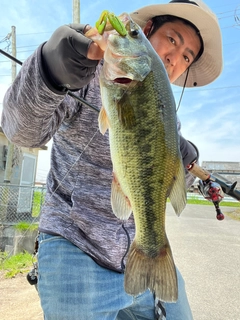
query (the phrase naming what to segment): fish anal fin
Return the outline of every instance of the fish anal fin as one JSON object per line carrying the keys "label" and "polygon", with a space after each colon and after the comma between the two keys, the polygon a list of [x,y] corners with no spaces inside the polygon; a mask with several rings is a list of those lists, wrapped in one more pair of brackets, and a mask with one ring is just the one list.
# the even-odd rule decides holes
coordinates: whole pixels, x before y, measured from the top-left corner
{"label": "fish anal fin", "polygon": [[167,302],[176,302],[178,298],[178,287],[176,270],[174,262],[172,255],[171,249],[168,242],[160,250],[158,255],[154,257],[149,256],[139,249],[137,245],[136,240],[134,240],[130,248],[126,265],[125,274],[125,290],[128,294],[133,295],[137,295],[143,292],[148,289],[155,293],[156,298],[162,301]]}
{"label": "fish anal fin", "polygon": [[113,213],[120,219],[124,220],[128,219],[131,214],[132,211],[129,199],[127,197],[123,192],[119,183],[114,173],[113,172],[113,177],[111,189],[111,201]]}
{"label": "fish anal fin", "polygon": [[187,202],[186,187],[185,172],[181,159],[179,159],[179,163],[177,164],[178,168],[174,182],[171,190],[169,196],[169,198],[174,209],[176,214],[179,216],[185,207]]}
{"label": "fish anal fin", "polygon": [[100,110],[98,120],[99,128],[100,132],[104,135],[107,130],[109,127],[109,122],[106,111],[104,107],[103,106]]}

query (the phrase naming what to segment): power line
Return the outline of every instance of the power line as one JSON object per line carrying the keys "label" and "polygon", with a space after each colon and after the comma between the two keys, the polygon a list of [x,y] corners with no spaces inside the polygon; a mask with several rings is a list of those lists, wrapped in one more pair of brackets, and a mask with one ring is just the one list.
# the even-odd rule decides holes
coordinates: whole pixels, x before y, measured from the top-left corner
{"label": "power line", "polygon": [[[208,88],[203,88],[205,89],[201,88],[202,89],[198,88],[195,88],[194,91],[195,92],[212,91],[218,90],[233,89],[240,88],[240,85],[237,85],[233,86],[220,87]],[[185,94],[189,92],[189,93],[193,93],[193,89],[191,89],[191,91],[186,88],[185,93]],[[177,94],[181,93],[181,91],[177,91],[173,90],[174,95],[175,94]],[[2,104],[1,102],[0,104]]]}
{"label": "power line", "polygon": [[36,45],[31,45],[21,46],[17,46],[17,48],[21,48],[34,47],[39,46],[39,44],[34,44]]}
{"label": "power line", "polygon": [[[220,20],[231,17],[234,17],[234,13],[236,15],[239,11],[238,5],[235,10],[228,10],[221,12],[217,13],[218,16],[220,16],[219,19]],[[228,89],[239,88],[239,86],[230,86],[228,87],[222,87],[216,88],[210,89],[212,88],[202,89],[196,89],[196,91],[200,91],[219,90]],[[18,36],[25,36],[43,34],[47,34],[52,32],[49,31],[41,31],[43,32],[38,32],[28,33],[18,34]],[[238,23],[230,26],[223,27],[222,29],[233,28],[239,27],[240,26]],[[18,48],[22,48],[37,47],[41,44],[37,45],[36,43],[36,45],[22,46],[16,47]],[[35,50],[24,50],[22,51],[18,51],[19,55],[20,54],[28,52],[32,52]],[[234,42],[232,43],[224,44],[224,46],[232,45],[240,43],[240,42]],[[229,3],[226,5],[221,5],[217,8],[229,6],[231,4]],[[6,41],[6,37],[8,36],[5,36],[4,38],[0,43]],[[11,75],[7,75],[3,74],[5,75],[0,75],[2,77],[10,76]],[[0,63],[7,63],[7,61],[0,61]],[[230,13],[232,13],[232,15],[223,16]],[[234,20],[237,22],[238,22],[238,16],[237,19]]]}
{"label": "power line", "polygon": [[[41,44],[34,44],[36,45],[23,46],[17,47],[17,49],[21,48],[36,47],[36,48]],[[29,52],[33,53],[36,50],[34,49],[32,50],[26,50],[18,51],[18,54]],[[224,46],[226,46],[240,43],[240,42],[235,42],[231,43],[224,43]],[[239,25],[235,24],[237,25],[233,25],[229,27],[225,27],[221,29],[224,29],[232,27],[239,27]],[[5,63],[9,61],[7,61],[0,61],[0,63]]]}
{"label": "power line", "polygon": [[231,11],[220,12],[222,13],[217,13],[217,15],[226,14],[226,13],[235,12],[235,10],[229,10]]}
{"label": "power line", "polygon": [[[38,32],[24,33],[20,33],[16,36],[27,36],[31,35],[46,34],[51,34],[55,31],[54,30],[52,31],[44,31]],[[229,16],[223,17],[218,17],[219,20],[221,20],[225,18],[233,17],[237,10],[240,10],[240,9],[233,9],[231,10],[225,11],[217,13],[216,12],[217,17],[219,15],[223,15],[231,12],[234,14]],[[224,5],[218,6],[218,8],[220,7],[227,6],[231,5],[230,3],[226,5]],[[232,5],[234,5],[239,5],[239,1],[238,3]],[[0,36],[0,38],[6,37],[4,36]],[[238,8],[238,6],[236,7]]]}
{"label": "power line", "polygon": [[[35,32],[37,33],[31,33],[25,34],[23,35],[34,35],[41,34],[41,32]],[[225,17],[218,18],[218,20],[223,20],[221,19],[232,17],[234,18],[234,13],[233,15]],[[236,25],[232,25],[228,26],[221,28],[221,29],[234,27]],[[53,31],[47,32],[45,33],[51,34],[55,31],[53,30]],[[22,35],[24,34],[22,34],[17,34],[18,37]],[[27,47],[34,46],[36,45],[28,45],[30,46],[25,46]],[[1,39],[3,36],[0,36]]]}
{"label": "power line", "polygon": [[233,15],[222,17],[217,19],[220,20],[227,18],[233,17],[234,19],[234,13]]}
{"label": "power line", "polygon": [[[18,36],[34,35],[41,34],[51,33],[54,31],[48,31],[44,32],[38,32],[30,33],[22,34],[18,34]],[[4,37],[5,36],[0,36],[0,38]]]}
{"label": "power line", "polygon": [[[197,89],[199,88],[194,89],[195,92],[209,91],[218,90],[233,89],[240,88],[240,85],[235,85],[237,86],[233,86],[219,87],[211,88]],[[191,92],[186,88],[185,93],[190,92],[190,93],[194,93],[193,92],[193,89],[191,89],[192,91]],[[181,93],[181,91],[174,91],[173,89],[173,93]]]}
{"label": "power line", "polygon": [[239,2],[234,3],[230,3],[228,0],[228,3],[223,5],[224,4],[219,5],[219,3],[217,7],[214,6],[213,9],[216,8],[224,7],[232,5],[234,6],[239,4]]}

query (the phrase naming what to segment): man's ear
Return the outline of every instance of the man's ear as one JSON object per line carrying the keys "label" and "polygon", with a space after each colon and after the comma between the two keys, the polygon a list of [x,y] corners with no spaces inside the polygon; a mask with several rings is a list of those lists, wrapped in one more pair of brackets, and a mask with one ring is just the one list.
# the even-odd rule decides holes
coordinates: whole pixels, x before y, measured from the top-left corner
{"label": "man's ear", "polygon": [[148,21],[143,29],[143,31],[146,37],[148,38],[148,35],[149,37],[151,31],[152,31],[153,24],[152,20],[148,20]]}

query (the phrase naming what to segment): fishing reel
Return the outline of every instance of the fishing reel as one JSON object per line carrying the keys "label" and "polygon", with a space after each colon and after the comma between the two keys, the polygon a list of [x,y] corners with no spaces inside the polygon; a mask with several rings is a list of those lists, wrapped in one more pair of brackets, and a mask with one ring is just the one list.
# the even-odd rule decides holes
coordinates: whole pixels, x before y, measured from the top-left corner
{"label": "fishing reel", "polygon": [[[38,262],[36,261],[34,262],[33,263],[33,269],[28,273],[26,278],[30,285],[35,285],[35,286],[37,290],[38,276]],[[38,242],[39,236],[39,231],[36,237],[34,245],[33,259],[36,258],[37,258],[39,245],[39,240]]]}
{"label": "fishing reel", "polygon": [[219,220],[223,220],[224,219],[224,215],[221,211],[219,205],[219,204],[222,200],[224,197],[224,193],[220,185],[217,183],[208,179],[204,181],[200,180],[199,179],[199,183],[198,188],[200,192],[204,197],[206,199],[210,201],[214,204],[217,214],[216,218]]}
{"label": "fishing reel", "polygon": [[240,201],[240,190],[235,189],[237,182],[232,183],[234,184],[229,184],[222,176],[217,173],[211,174],[206,170],[202,168],[195,163],[192,163],[188,168],[189,172],[200,179],[199,182],[199,187],[198,185],[199,190],[207,200],[211,201],[214,205],[217,213],[217,220],[223,220],[224,216],[220,209],[219,204],[223,198],[225,193],[226,194],[239,201]]}
{"label": "fishing reel", "polygon": [[27,275],[27,281],[28,281],[30,285],[36,285],[38,281],[38,268],[37,263],[36,261],[33,265],[34,267]]}

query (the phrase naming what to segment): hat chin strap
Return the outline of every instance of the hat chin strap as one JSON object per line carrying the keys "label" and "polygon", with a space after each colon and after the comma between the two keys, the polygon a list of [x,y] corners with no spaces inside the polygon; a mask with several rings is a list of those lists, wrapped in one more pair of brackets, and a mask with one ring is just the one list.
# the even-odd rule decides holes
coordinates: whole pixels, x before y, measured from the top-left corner
{"label": "hat chin strap", "polygon": [[177,106],[176,112],[179,110],[181,101],[182,101],[183,94],[185,89],[188,77],[190,67],[188,67],[187,70],[185,80],[182,88],[182,92],[178,103],[178,108]]}

